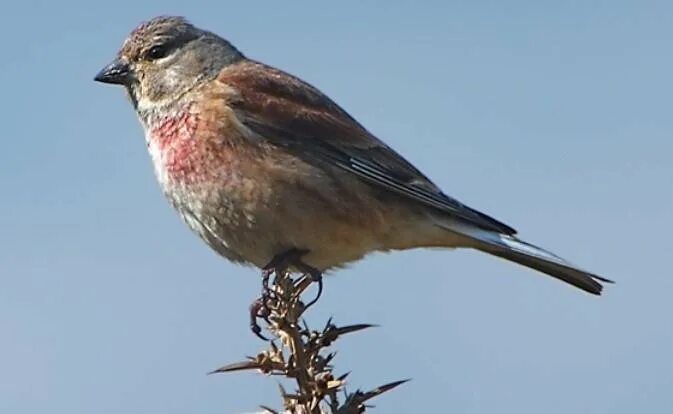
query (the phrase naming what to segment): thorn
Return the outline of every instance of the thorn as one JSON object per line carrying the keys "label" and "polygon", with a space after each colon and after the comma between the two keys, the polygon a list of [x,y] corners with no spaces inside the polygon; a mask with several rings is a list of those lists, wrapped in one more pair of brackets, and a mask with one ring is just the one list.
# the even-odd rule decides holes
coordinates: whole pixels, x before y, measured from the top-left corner
{"label": "thorn", "polygon": [[284,398],[287,394],[287,393],[284,387],[281,383],[279,383],[277,384],[280,391],[282,397]]}
{"label": "thorn", "polygon": [[302,398],[302,396],[297,394],[286,394],[282,396],[284,400],[291,400],[300,401]]}
{"label": "thorn", "polygon": [[336,326],[334,329],[328,330],[324,333],[323,342],[332,342],[342,335],[374,327],[378,327],[378,325],[370,324],[356,324],[337,328]]}
{"label": "thorn", "polygon": [[243,361],[230,364],[221,367],[215,370],[208,373],[207,375],[210,375],[218,373],[223,373],[239,371],[248,370],[261,369],[262,367],[260,363],[256,361],[252,360],[253,361]]}
{"label": "thorn", "polygon": [[337,353],[336,351],[327,355],[324,359],[324,364],[327,365],[333,360]]}
{"label": "thorn", "polygon": [[378,387],[370,391],[363,393],[359,399],[360,403],[363,403],[368,400],[381,394],[391,390],[395,388],[400,385],[410,381],[410,379],[405,379],[398,381],[392,382]]}
{"label": "thorn", "polygon": [[336,329],[339,335],[353,332],[366,329],[375,327],[379,327],[379,325],[373,324],[354,324],[356,325],[352,325],[341,327]]}
{"label": "thorn", "polygon": [[268,407],[263,405],[260,405],[259,407],[264,410],[264,414],[280,414],[279,412]]}
{"label": "thorn", "polygon": [[342,381],[343,381],[349,376],[351,372],[349,372],[351,371],[347,372],[338,377],[337,380]]}
{"label": "thorn", "polygon": [[379,389],[381,394],[382,393],[393,389],[400,385],[401,385],[410,381],[411,381],[411,377],[406,379],[400,380],[389,383],[378,387],[378,391]]}

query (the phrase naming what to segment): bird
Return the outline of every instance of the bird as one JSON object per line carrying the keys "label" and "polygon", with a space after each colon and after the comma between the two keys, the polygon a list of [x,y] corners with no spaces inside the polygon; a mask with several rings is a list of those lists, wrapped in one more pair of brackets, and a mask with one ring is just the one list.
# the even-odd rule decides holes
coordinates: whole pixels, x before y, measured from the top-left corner
{"label": "bird", "polygon": [[181,16],[158,16],[138,25],[127,37],[113,61],[95,75],[94,81],[123,86],[144,129],[146,143],[161,190],[187,225],[214,251],[232,262],[255,266],[265,271],[281,267],[310,274],[314,279],[359,260],[373,252],[387,252],[419,248],[461,248],[474,249],[531,268],[594,295],[600,295],[604,284],[612,281],[582,269],[551,252],[521,239],[515,229],[445,194],[432,180],[372,133],[320,90],[291,74],[247,57],[230,42],[210,31],[199,28]]}

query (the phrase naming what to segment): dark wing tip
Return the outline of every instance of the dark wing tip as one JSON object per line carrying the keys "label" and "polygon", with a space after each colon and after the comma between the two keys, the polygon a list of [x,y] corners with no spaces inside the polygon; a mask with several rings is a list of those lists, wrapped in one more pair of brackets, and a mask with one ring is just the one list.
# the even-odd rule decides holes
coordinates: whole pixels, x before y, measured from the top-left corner
{"label": "dark wing tip", "polygon": [[604,278],[596,275],[592,275],[591,277],[605,283],[614,284],[616,284],[616,282],[610,279]]}
{"label": "dark wing tip", "polygon": [[587,276],[591,278],[591,285],[589,286],[585,284],[579,285],[575,285],[590,293],[598,296],[602,295],[604,287],[600,282],[610,284],[616,284],[613,280],[601,277],[587,272]]}
{"label": "dark wing tip", "polygon": [[587,279],[582,281],[581,279],[567,280],[566,281],[579,288],[589,293],[599,296],[602,294],[604,287],[600,282],[607,284],[615,284],[615,281],[590,273],[586,273]]}
{"label": "dark wing tip", "polygon": [[471,223],[488,230],[493,230],[506,235],[512,236],[517,234],[517,230],[510,226],[486,214],[468,206],[442,192],[441,191],[438,195],[447,202],[450,206],[458,206],[460,211],[464,215],[463,219],[467,219]]}

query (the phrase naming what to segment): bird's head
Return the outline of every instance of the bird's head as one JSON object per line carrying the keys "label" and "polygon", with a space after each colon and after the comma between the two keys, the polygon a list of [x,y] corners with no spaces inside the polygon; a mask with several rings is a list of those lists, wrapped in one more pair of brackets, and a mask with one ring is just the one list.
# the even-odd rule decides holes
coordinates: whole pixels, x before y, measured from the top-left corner
{"label": "bird's head", "polygon": [[170,104],[201,83],[215,77],[223,67],[244,58],[242,54],[227,41],[210,32],[197,28],[181,17],[160,16],[143,23],[133,30],[123,44],[115,60],[101,70],[94,78],[98,82],[123,85],[127,90],[130,98],[138,111],[164,105]]}

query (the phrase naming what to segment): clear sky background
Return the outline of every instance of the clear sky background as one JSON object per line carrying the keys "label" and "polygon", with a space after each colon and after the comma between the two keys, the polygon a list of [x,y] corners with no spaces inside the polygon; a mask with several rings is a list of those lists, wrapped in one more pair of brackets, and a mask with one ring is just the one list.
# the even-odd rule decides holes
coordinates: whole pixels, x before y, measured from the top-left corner
{"label": "clear sky background", "polygon": [[141,2],[121,0],[110,2],[7,2],[3,4],[1,76],[2,80],[0,184],[0,412],[15,414],[242,413],[262,404],[279,406],[275,380],[254,373],[208,377],[204,373],[263,348],[247,329],[246,308],[260,289],[257,271],[235,266],[216,256],[183,225],[161,196],[144,145],[141,128],[121,89],[93,83],[92,76],[113,57],[125,36],[139,22],[159,14],[179,14],[228,38],[246,54],[300,76],[326,92],[366,126],[417,165],[451,195],[516,227],[524,237],[618,282],[598,299],[528,270],[475,252],[431,250],[372,256],[327,280],[324,298],[309,319],[317,325],[333,314],[338,323],[371,322],[383,327],[343,340],[336,366],[343,372],[352,370],[351,386],[370,386],[410,376],[414,381],[376,401],[380,413],[444,412],[451,413],[670,413],[673,405],[673,277],[671,271],[673,220],[673,81],[673,4],[669,1],[573,1],[281,2]]}

